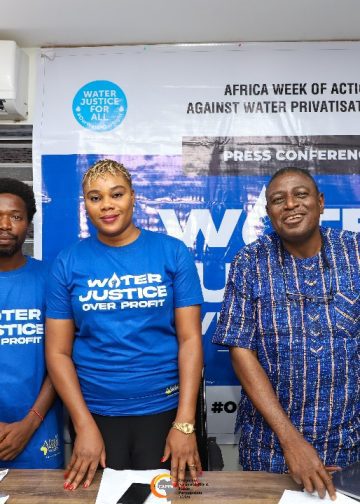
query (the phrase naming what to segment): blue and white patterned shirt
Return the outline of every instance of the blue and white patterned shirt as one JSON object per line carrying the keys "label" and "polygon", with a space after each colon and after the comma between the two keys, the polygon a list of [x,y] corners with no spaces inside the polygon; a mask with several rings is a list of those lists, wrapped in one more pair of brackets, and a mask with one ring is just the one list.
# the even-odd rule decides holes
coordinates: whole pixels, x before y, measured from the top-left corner
{"label": "blue and white patterned shirt", "polygon": [[[271,383],[282,406],[294,425],[315,448],[325,465],[345,466],[360,459],[360,257],[360,234],[321,227],[323,249],[314,257],[302,259],[294,257],[284,249],[277,233],[266,235],[240,250],[232,262],[219,321],[213,340],[217,344],[254,350]],[[239,405],[237,427],[240,431],[240,462],[246,470],[261,470],[284,473],[287,469],[277,437],[243,391]]]}

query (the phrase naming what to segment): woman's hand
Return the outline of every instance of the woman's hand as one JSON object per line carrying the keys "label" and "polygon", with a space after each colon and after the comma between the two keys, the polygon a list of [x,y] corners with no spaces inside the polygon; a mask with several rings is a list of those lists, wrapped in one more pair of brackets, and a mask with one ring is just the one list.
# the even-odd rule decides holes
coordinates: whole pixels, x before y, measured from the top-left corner
{"label": "woman's hand", "polygon": [[[179,346],[178,358],[179,376],[179,402],[175,422],[194,424],[197,401],[203,363],[202,354],[201,319],[199,305],[175,308],[175,320],[176,330]],[[185,474],[188,467],[194,485],[199,485],[198,476],[202,469],[197,447],[196,437],[195,433],[187,434],[182,432],[175,428],[171,428],[166,440],[163,461],[167,460],[171,455],[171,473],[173,486],[185,487]]]}
{"label": "woman's hand", "polygon": [[70,490],[75,490],[85,478],[83,485],[85,489],[90,485],[94,477],[96,471],[99,464],[105,469],[105,464],[106,456],[104,443],[100,432],[95,423],[86,426],[79,431],[76,436],[74,447],[71,459],[66,469],[66,480],[64,484],[64,488]]}
{"label": "woman's hand", "polygon": [[185,473],[188,467],[192,479],[195,485],[199,484],[197,477],[202,471],[200,459],[198,452],[196,438],[195,434],[185,434],[176,429],[171,428],[166,441],[164,453],[162,460],[163,463],[171,457],[171,474],[174,487],[179,486],[180,489],[185,487]]}
{"label": "woman's hand", "polygon": [[49,375],[54,386],[65,405],[72,420],[75,429],[76,435],[72,457],[66,469],[64,488],[74,490],[84,480],[83,486],[87,488],[91,483],[99,463],[105,468],[105,448],[102,436],[85,402],[80,386],[77,374],[72,357],[73,342],[75,335],[75,325],[73,319],[58,319],[46,318],[46,356]]}

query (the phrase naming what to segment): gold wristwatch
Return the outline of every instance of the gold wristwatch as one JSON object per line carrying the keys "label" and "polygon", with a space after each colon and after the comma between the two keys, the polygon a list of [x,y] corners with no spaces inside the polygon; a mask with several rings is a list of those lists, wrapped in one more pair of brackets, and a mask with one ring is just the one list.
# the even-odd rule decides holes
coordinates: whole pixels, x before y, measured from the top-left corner
{"label": "gold wristwatch", "polygon": [[172,427],[180,431],[185,434],[190,434],[194,433],[195,429],[195,425],[190,423],[184,422],[173,422]]}

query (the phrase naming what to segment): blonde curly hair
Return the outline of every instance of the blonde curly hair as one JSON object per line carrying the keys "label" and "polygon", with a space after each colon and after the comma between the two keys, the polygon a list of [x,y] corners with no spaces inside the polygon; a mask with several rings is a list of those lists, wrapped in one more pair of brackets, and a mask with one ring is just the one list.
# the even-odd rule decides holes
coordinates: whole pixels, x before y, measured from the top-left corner
{"label": "blonde curly hair", "polygon": [[97,161],[92,167],[87,170],[83,176],[82,183],[82,187],[84,188],[86,184],[89,184],[100,177],[104,177],[109,174],[113,176],[121,175],[126,179],[129,185],[132,190],[132,180],[131,175],[124,165],[113,160],[109,159],[102,159],[104,160]]}

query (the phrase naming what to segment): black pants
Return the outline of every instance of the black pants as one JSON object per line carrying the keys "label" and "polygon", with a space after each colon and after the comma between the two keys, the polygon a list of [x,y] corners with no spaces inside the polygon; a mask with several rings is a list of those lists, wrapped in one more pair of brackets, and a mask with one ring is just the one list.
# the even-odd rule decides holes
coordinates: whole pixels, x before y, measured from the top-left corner
{"label": "black pants", "polygon": [[[176,408],[169,411],[153,415],[139,416],[129,416],[115,417],[92,414],[93,417],[101,433],[104,441],[106,453],[106,467],[118,470],[129,469],[137,470],[158,469],[170,469],[170,460],[164,463],[159,462],[163,455],[166,438],[176,415]],[[70,433],[73,443],[75,438],[75,434],[73,426],[70,421]]]}

